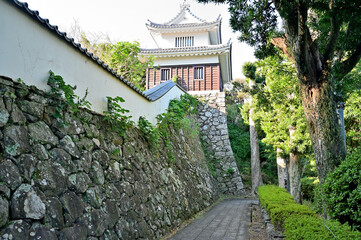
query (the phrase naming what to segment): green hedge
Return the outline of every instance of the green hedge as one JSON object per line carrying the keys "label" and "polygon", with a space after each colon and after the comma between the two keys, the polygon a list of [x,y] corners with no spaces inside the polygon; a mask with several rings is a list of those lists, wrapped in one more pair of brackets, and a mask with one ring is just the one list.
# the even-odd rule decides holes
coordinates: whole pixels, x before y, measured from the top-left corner
{"label": "green hedge", "polygon": [[345,224],[343,225],[335,220],[331,220],[327,221],[318,217],[306,216],[295,216],[291,215],[285,222],[284,228],[285,228],[284,234],[285,234],[287,240],[305,240],[309,239],[316,240],[322,240],[339,239],[346,240],[361,239],[361,232],[353,231],[349,225]]}
{"label": "green hedge", "polygon": [[330,216],[336,219],[342,223],[346,222],[352,226],[361,230],[361,147],[350,154],[348,154],[345,160],[332,172],[328,174],[325,182],[323,185],[323,191]]}
{"label": "green hedge", "polygon": [[302,205],[296,203],[293,198],[285,189],[270,185],[267,185],[259,187],[258,192],[261,204],[269,214],[273,224],[282,230],[288,240],[306,240],[329,239],[361,239],[361,233],[356,231],[352,231],[348,225],[343,225],[338,222],[333,220],[329,221],[326,221],[318,217],[315,212],[310,209],[309,207]]}

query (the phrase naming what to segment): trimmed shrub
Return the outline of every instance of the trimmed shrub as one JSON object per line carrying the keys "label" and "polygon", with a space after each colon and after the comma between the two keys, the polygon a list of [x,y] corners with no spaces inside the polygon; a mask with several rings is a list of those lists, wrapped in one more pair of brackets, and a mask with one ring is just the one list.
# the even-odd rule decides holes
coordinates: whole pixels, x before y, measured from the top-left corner
{"label": "trimmed shrub", "polygon": [[291,195],[287,193],[285,189],[270,185],[265,185],[258,188],[259,197],[261,204],[269,214],[273,223],[280,229],[283,230],[287,240],[297,240],[340,239],[344,240],[361,239],[361,233],[356,231],[352,231],[351,227],[346,224],[343,225],[335,220],[326,221],[318,217],[309,207],[302,205],[296,203]]}
{"label": "trimmed shrub", "polygon": [[346,224],[342,225],[342,224],[334,220],[326,221],[320,218],[311,216],[295,216],[293,215],[286,219],[284,227],[284,233],[287,240],[328,240],[335,239],[342,240],[361,239],[361,233],[356,231],[352,231],[351,227]]}
{"label": "trimmed shrub", "polygon": [[298,204],[296,202],[291,204],[280,205],[277,207],[270,210],[270,215],[273,224],[279,226],[283,226],[285,220],[292,215],[293,216],[297,217],[302,216],[316,216],[315,212],[314,212],[308,207],[307,206]]}
{"label": "trimmed shrub", "polygon": [[281,229],[286,218],[290,216],[291,214],[296,215],[316,215],[309,207],[302,205],[296,203],[293,198],[285,189],[272,185],[266,185],[259,187],[258,192],[261,204],[266,210],[269,214],[272,220],[272,223]]}
{"label": "trimmed shrub", "polygon": [[329,210],[329,214],[334,218],[338,219],[342,223],[348,222],[351,225],[361,230],[361,149],[359,148],[351,154],[331,173],[327,177],[323,186],[323,191],[326,204]]}
{"label": "trimmed shrub", "polygon": [[295,203],[295,202],[293,198],[285,189],[278,187],[274,185],[265,185],[260,187],[259,186],[258,191],[259,197],[261,204],[268,212],[272,209],[285,204],[290,204]]}

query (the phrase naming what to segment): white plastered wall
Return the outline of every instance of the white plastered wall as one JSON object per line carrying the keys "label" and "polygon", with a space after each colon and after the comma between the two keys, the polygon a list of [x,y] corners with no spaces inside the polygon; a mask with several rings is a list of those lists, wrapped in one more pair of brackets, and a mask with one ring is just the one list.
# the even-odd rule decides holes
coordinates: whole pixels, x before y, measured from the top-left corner
{"label": "white plastered wall", "polygon": [[27,85],[34,85],[40,89],[45,90],[50,90],[46,83],[49,75],[49,70],[51,70],[56,74],[62,76],[66,83],[77,86],[76,94],[83,97],[87,88],[89,93],[87,100],[92,103],[92,110],[101,113],[107,109],[107,105],[106,96],[114,97],[119,96],[125,99],[124,108],[130,110],[129,114],[133,116],[133,120],[137,121],[140,116],[144,116],[153,123],[155,123],[155,117],[159,114],[165,111],[168,106],[169,100],[179,97],[184,92],[177,87],[173,87],[166,95],[154,102],[149,101],[137,93],[100,66],[61,39],[11,4],[6,1],[0,0],[0,75],[6,76],[15,79],[21,78]]}
{"label": "white plastered wall", "polygon": [[210,45],[210,41],[208,31],[198,32],[193,32],[189,31],[189,32],[174,33],[170,33],[156,34],[154,36],[157,43],[160,48],[174,48],[175,46],[175,38],[178,37],[183,37],[194,36],[194,46],[205,46]]}

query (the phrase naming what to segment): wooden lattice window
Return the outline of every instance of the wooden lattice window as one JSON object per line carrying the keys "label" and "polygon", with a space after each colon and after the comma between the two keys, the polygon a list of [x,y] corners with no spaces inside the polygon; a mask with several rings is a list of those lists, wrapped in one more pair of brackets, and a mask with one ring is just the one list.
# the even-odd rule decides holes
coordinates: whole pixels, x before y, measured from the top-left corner
{"label": "wooden lattice window", "polygon": [[203,80],[204,78],[204,67],[194,67],[194,80]]}
{"label": "wooden lattice window", "polygon": [[161,74],[160,72],[161,76],[161,82],[166,81],[171,79],[171,69],[169,68],[164,68],[162,69],[161,70]]}

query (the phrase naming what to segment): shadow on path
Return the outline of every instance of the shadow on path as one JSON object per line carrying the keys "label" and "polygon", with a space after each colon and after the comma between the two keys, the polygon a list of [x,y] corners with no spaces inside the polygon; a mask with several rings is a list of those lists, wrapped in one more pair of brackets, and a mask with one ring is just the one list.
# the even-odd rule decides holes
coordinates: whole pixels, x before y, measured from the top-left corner
{"label": "shadow on path", "polygon": [[251,204],[258,204],[258,201],[241,199],[228,199],[221,202],[208,211],[171,237],[167,240],[247,240],[250,238],[249,231],[251,223]]}

